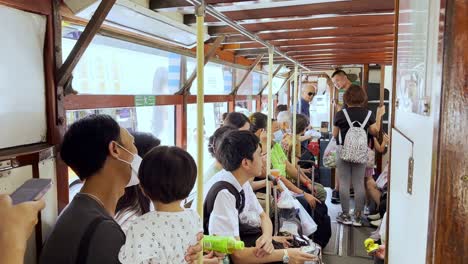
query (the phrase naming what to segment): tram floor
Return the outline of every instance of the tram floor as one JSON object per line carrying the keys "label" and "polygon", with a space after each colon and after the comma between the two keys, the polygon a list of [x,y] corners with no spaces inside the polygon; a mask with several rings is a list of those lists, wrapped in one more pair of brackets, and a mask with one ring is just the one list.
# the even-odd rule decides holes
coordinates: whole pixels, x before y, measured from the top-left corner
{"label": "tram floor", "polygon": [[336,222],[336,217],[341,211],[341,204],[331,204],[331,197],[332,191],[330,188],[326,188],[327,192],[327,198],[326,202],[331,220],[332,236],[327,246],[323,251],[323,262],[326,264],[370,264],[374,263],[373,259],[366,254],[363,243],[365,239],[369,237],[370,233],[376,229],[371,227],[367,221],[363,220],[363,226],[358,228],[351,226],[342,225]]}

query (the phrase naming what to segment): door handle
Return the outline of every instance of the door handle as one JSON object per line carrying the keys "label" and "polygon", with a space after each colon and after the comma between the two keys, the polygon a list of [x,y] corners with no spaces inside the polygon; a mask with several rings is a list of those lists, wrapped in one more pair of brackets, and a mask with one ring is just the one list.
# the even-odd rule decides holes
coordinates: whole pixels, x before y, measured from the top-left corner
{"label": "door handle", "polygon": [[414,158],[412,157],[410,157],[408,161],[408,173],[407,186],[407,190],[408,194],[412,195],[413,186],[413,182],[414,164]]}

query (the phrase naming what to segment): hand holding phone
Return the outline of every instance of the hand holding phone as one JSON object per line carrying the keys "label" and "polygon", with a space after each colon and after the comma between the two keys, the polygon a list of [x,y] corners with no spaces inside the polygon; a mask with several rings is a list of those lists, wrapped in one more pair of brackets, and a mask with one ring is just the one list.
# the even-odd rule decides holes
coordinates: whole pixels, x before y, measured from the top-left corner
{"label": "hand holding phone", "polygon": [[14,192],[10,195],[12,200],[13,205],[14,205],[29,201],[36,201],[42,198],[47,192],[50,188],[52,184],[52,179],[31,179],[27,181]]}

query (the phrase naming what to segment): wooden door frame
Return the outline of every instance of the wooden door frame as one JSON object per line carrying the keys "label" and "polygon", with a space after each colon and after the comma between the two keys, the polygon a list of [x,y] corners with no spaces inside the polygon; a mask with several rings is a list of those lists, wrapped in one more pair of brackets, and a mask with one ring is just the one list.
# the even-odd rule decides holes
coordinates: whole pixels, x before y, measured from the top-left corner
{"label": "wooden door frame", "polygon": [[435,129],[438,136],[434,143],[437,147],[437,154],[433,164],[433,173],[431,189],[426,263],[463,263],[467,256],[465,250],[468,246],[468,228],[466,224],[466,216],[468,212],[466,190],[468,183],[467,169],[468,165],[468,145],[466,138],[468,127],[468,92],[467,88],[468,64],[468,53],[464,45],[468,37],[468,19],[465,15],[468,11],[468,0],[441,0],[441,7],[445,7],[445,23],[441,30],[443,34],[443,47],[438,49],[438,63],[442,63],[442,84],[440,112],[440,118],[436,124]]}

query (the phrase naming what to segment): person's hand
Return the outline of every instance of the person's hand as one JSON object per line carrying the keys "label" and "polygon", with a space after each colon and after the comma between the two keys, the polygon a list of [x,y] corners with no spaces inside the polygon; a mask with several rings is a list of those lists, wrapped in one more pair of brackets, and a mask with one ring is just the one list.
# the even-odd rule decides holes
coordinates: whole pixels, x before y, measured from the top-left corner
{"label": "person's hand", "polygon": [[269,235],[263,234],[263,235],[259,237],[256,241],[256,244],[254,252],[256,257],[261,258],[272,253],[274,249],[272,242],[272,238],[271,235]]}
{"label": "person's hand", "polygon": [[289,259],[289,263],[294,264],[302,264],[306,261],[318,261],[318,257],[314,255],[303,252],[302,252],[300,248],[289,248],[288,250],[287,248]]}
{"label": "person's hand", "polygon": [[282,244],[284,248],[288,248],[292,245],[288,242],[294,239],[293,238],[292,236],[273,236],[273,240],[277,242]]}
{"label": "person's hand", "polygon": [[203,233],[199,232],[201,233],[198,233],[197,238],[198,243],[196,245],[192,246],[189,247],[186,254],[185,259],[188,263],[196,263],[197,260],[199,255],[202,250],[202,246],[200,242],[203,237]]}
{"label": "person's hand", "polygon": [[383,141],[386,145],[387,144],[390,142],[390,138],[388,134],[384,133]]}
{"label": "person's hand", "polygon": [[374,253],[377,258],[381,259],[385,259],[386,250],[385,245],[380,245],[378,250]]}
{"label": "person's hand", "polygon": [[[264,129],[262,129],[262,131],[260,135],[260,140],[262,143],[266,143],[267,141],[267,131]],[[266,148],[266,145],[265,146]]]}
{"label": "person's hand", "polygon": [[312,168],[304,169],[306,168],[300,168],[301,172],[305,175],[304,176],[308,177],[304,174],[308,173],[312,173]]}
{"label": "person's hand", "polygon": [[224,259],[225,255],[223,254],[217,253],[212,251],[205,255],[203,257],[203,263],[206,264],[219,264]]}
{"label": "person's hand", "polygon": [[315,198],[313,195],[306,193],[304,193],[304,197],[311,207],[314,208],[316,207],[316,202],[321,203],[319,199]]}
{"label": "person's hand", "polygon": [[11,196],[7,195],[0,195],[0,248],[7,251],[11,250],[23,256],[27,246],[27,241],[31,235],[35,226],[38,221],[38,214],[45,206],[44,200],[26,202],[15,205],[12,204]]}
{"label": "person's hand", "polygon": [[379,106],[377,109],[377,117],[381,117],[386,114],[385,106]]}

